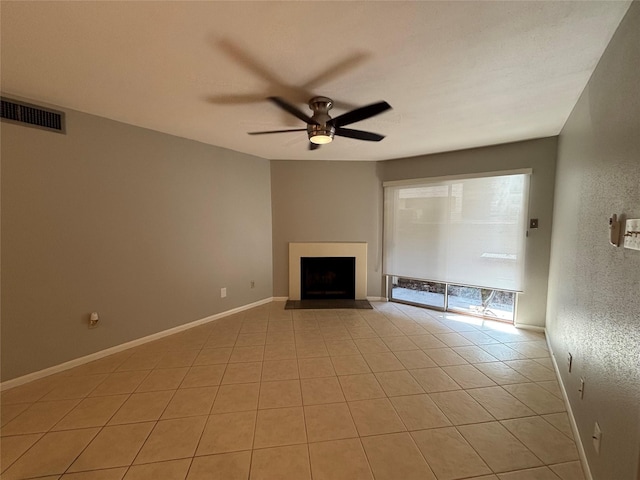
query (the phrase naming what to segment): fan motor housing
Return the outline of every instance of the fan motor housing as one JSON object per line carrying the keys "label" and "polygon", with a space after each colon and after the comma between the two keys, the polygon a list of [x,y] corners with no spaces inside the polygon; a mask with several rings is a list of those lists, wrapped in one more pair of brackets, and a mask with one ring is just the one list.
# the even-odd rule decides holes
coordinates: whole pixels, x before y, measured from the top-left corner
{"label": "fan motor housing", "polygon": [[328,112],[333,106],[333,102],[330,98],[320,96],[318,97],[313,97],[309,102],[309,108],[314,112],[312,119],[316,121],[319,125],[309,124],[307,126],[307,131],[310,140],[315,143],[320,143],[318,142],[314,142],[314,138],[319,137],[333,139],[335,134],[335,127],[327,123],[332,119]]}
{"label": "fan motor housing", "polygon": [[322,112],[326,113],[333,108],[333,102],[330,98],[322,96],[318,96],[310,99],[308,103],[310,109],[315,112]]}

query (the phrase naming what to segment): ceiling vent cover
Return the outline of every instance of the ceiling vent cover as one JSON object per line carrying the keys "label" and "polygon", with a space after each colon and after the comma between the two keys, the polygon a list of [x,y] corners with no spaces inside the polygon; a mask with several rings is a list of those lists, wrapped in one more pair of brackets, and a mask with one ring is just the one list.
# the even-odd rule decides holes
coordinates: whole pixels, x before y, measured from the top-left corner
{"label": "ceiling vent cover", "polygon": [[1,117],[3,121],[39,128],[60,133],[65,133],[65,117],[64,112],[48,109],[38,106],[1,97]]}

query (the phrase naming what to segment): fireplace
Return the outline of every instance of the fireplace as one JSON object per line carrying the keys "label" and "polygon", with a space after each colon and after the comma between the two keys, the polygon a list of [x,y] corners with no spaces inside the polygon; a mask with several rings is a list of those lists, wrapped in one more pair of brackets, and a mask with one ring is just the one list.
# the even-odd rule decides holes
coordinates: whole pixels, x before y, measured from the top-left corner
{"label": "fireplace", "polygon": [[355,299],[355,271],[356,261],[355,257],[301,257],[301,300],[314,299]]}
{"label": "fireplace", "polygon": [[[364,300],[367,296],[367,244],[363,242],[306,242],[295,243],[291,242],[289,246],[289,295],[288,299],[297,301],[303,299],[321,298],[332,299],[346,299]],[[348,258],[354,263],[352,269],[354,280],[353,292],[350,292],[350,296],[330,297],[302,297],[303,283],[302,262],[303,258],[327,259]],[[346,289],[333,287],[329,289],[324,289],[333,292]]]}

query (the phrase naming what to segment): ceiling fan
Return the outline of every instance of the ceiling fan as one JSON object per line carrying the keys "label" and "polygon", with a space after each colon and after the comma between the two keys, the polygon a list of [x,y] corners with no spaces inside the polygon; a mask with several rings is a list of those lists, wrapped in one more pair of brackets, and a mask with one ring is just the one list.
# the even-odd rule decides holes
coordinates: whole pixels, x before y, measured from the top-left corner
{"label": "ceiling fan", "polygon": [[344,126],[370,118],[392,108],[387,102],[382,101],[358,108],[333,118],[328,113],[333,106],[333,101],[327,97],[318,96],[310,99],[308,104],[313,113],[311,117],[307,115],[294,106],[279,97],[268,97],[268,99],[287,112],[307,123],[307,128],[252,132],[247,132],[251,135],[256,135],[303,131],[307,131],[309,142],[309,150],[316,150],[320,145],[330,143],[336,135],[366,141],[381,141],[385,136],[376,133],[346,128]]}

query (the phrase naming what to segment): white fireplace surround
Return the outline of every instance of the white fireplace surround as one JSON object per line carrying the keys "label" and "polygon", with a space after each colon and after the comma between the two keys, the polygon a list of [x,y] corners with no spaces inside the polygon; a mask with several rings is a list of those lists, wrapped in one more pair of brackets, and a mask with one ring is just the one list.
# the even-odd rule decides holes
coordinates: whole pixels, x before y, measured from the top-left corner
{"label": "white fireplace surround", "polygon": [[340,243],[332,242],[310,243],[289,243],[289,300],[301,300],[301,257],[355,257],[356,261],[355,296],[357,300],[367,299],[367,242],[346,242]]}

